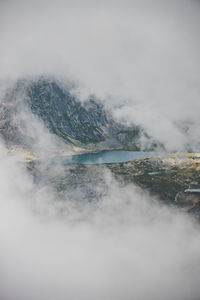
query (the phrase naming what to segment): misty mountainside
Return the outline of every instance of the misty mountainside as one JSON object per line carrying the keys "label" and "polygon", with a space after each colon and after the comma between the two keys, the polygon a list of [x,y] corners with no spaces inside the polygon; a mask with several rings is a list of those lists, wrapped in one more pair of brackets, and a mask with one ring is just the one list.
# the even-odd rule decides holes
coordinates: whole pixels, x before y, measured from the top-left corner
{"label": "misty mountainside", "polygon": [[[140,147],[140,136],[143,135],[148,139],[148,135],[138,126],[127,127],[114,120],[110,112],[106,111],[104,107],[94,96],[90,96],[88,100],[81,102],[70,91],[70,87],[65,87],[54,80],[43,78],[32,80],[20,80],[5,94],[5,100],[0,107],[0,133],[7,144],[14,145],[24,145],[28,146],[35,142],[34,137],[37,133],[38,129],[38,125],[32,126],[32,124],[41,123],[53,134],[66,143],[77,146],[89,149],[129,149],[138,150]],[[152,143],[149,142],[149,148],[152,148]]]}
{"label": "misty mountainside", "polygon": [[[179,153],[175,153],[165,156],[159,156],[142,158],[131,161],[118,163],[96,164],[91,165],[77,164],[70,164],[52,160],[44,166],[44,161],[36,160],[25,163],[27,168],[33,176],[38,185],[42,187],[48,185],[55,191],[58,198],[62,200],[66,192],[70,195],[70,199],[76,202],[80,203],[80,192],[82,196],[81,201],[83,203],[100,201],[105,196],[109,193],[109,185],[112,185],[112,179],[107,180],[105,174],[113,176],[122,187],[127,186],[133,183],[142,191],[147,191],[152,196],[157,198],[162,204],[166,204],[184,211],[194,216],[200,221],[200,155],[192,153],[183,154]],[[62,172],[55,172],[56,169],[60,170],[59,164],[62,164]]]}

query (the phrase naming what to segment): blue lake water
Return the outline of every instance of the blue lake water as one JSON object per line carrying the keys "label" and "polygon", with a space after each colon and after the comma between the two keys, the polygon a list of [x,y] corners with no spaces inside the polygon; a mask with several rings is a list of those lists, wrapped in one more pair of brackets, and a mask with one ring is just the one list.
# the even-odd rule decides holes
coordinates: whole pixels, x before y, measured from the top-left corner
{"label": "blue lake water", "polygon": [[111,150],[109,151],[105,151],[94,153],[87,153],[76,155],[74,155],[67,157],[66,156],[61,158],[59,157],[55,159],[64,162],[62,163],[92,164],[114,163],[125,162],[131,160],[157,155],[157,153],[155,152],[132,151],[115,150]]}

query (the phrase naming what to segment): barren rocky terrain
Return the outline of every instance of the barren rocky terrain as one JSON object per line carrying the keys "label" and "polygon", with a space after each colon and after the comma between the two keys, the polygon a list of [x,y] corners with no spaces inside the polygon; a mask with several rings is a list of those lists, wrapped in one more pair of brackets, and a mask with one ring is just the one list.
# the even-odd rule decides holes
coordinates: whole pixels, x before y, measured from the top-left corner
{"label": "barren rocky terrain", "polygon": [[[78,201],[80,194],[85,201],[97,201],[104,195],[106,195],[108,188],[104,173],[109,172],[122,186],[134,183],[142,189],[147,191],[159,200],[166,204],[181,208],[181,209],[198,217],[200,216],[200,154],[190,153],[191,154],[180,153],[176,153],[166,156],[150,157],[122,163],[88,165],[72,164],[62,164],[61,169],[58,168],[58,163],[53,162],[44,166],[44,163],[37,161],[32,161],[27,163],[28,169],[41,186],[48,184],[59,193],[61,199],[64,197],[65,191],[71,194],[71,198]],[[57,173],[54,170],[59,169]]]}

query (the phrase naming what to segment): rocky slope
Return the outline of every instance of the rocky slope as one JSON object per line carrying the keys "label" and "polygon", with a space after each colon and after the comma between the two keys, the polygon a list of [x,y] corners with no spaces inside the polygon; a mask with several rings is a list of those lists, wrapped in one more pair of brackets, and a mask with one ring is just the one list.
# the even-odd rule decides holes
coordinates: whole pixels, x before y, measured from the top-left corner
{"label": "rocky slope", "polygon": [[[139,147],[139,138],[141,134],[146,134],[137,126],[128,128],[114,121],[110,113],[106,111],[102,104],[92,96],[88,100],[83,103],[78,100],[71,92],[69,87],[65,87],[54,80],[43,78],[32,80],[20,80],[7,92],[0,106],[0,134],[8,144],[19,145],[24,145],[28,148],[34,141],[30,141],[30,129],[27,133],[31,123],[36,122],[41,123],[53,134],[65,142],[73,145],[77,145],[89,149],[110,149],[115,148],[132,149],[137,150]],[[151,142],[149,147],[152,148]]]}
{"label": "rocky slope", "polygon": [[61,199],[66,192],[71,195],[71,199],[79,201],[81,192],[81,199],[87,201],[96,201],[106,194],[109,189],[105,174],[109,171],[122,186],[134,183],[142,189],[147,191],[152,195],[165,204],[180,208],[187,212],[191,213],[200,219],[200,155],[194,154],[185,154],[180,156],[180,154],[173,154],[173,155],[162,157],[147,158],[121,163],[93,165],[62,164],[62,172],[57,174],[54,170],[58,169],[58,162],[47,163],[45,168],[43,163],[38,161],[28,163],[27,167],[37,182],[42,186],[47,185],[54,189]]}
{"label": "rocky slope", "polygon": [[122,179],[125,184],[133,182],[140,186],[142,189],[146,189],[153,195],[158,197],[162,201],[171,205],[177,206],[200,217],[200,154],[189,153],[185,154],[176,153],[168,156],[141,159],[120,164],[109,164],[108,168],[112,171],[116,178]]}

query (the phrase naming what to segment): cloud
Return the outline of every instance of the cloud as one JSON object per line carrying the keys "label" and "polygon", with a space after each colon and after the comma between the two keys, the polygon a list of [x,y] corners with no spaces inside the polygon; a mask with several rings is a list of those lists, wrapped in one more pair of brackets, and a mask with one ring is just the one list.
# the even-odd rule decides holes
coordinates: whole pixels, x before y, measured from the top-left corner
{"label": "cloud", "polygon": [[[20,300],[105,299],[117,300],[126,299],[158,299],[195,300],[199,298],[200,290],[199,284],[200,260],[199,228],[188,216],[161,205],[133,185],[122,188],[106,171],[104,177],[108,191],[99,202],[83,205],[84,193],[78,190],[80,202],[73,203],[72,192],[65,191],[62,202],[49,184],[41,185],[35,183],[24,167],[17,162],[17,158],[5,156],[5,147],[1,144],[0,177],[0,267],[0,289],[3,299],[12,300]],[[97,95],[115,115],[119,119],[129,124],[137,123],[144,127],[153,137],[163,142],[168,150],[176,149],[183,150],[188,142],[192,148],[198,150],[199,130],[199,19],[199,3],[194,1],[100,1],[16,1],[0,1],[0,64],[2,89],[4,80],[50,74],[64,80],[69,79],[79,83],[81,99],[90,93]],[[43,129],[34,123],[28,124],[30,119],[24,118],[29,129],[34,130],[43,137]],[[187,137],[182,130],[187,127]],[[55,175],[63,171],[55,169]]]}
{"label": "cloud", "polygon": [[74,299],[144,299],[198,299],[200,291],[199,284],[199,263],[200,255],[199,228],[189,217],[174,210],[160,205],[153,199],[133,185],[122,187],[113,179],[109,172],[105,170],[104,177],[108,190],[101,201],[83,205],[81,191],[79,201],[75,206],[66,190],[64,200],[60,202],[53,194],[50,186],[42,187],[35,183],[22,165],[16,162],[14,157],[1,157],[0,180],[1,201],[0,220],[0,241],[1,245],[0,258],[1,295],[2,299],[31,299],[35,300]]}
{"label": "cloud", "polygon": [[[81,98],[91,93],[95,94],[106,102],[109,107],[114,107],[124,100],[129,100],[131,106],[127,114],[126,108],[121,111],[120,118],[128,120],[129,124],[137,122],[148,130],[155,139],[160,139],[165,145],[168,150],[184,150],[188,141],[196,152],[200,146],[194,141],[200,138],[196,134],[199,127],[198,113],[199,109],[199,50],[200,40],[198,31],[200,10],[198,1],[138,1],[95,1],[85,1],[83,5],[81,1],[10,1],[1,1],[1,11],[0,15],[1,23],[1,45],[0,56],[1,78],[15,78],[47,74],[52,74],[56,77],[73,80],[80,84]],[[190,137],[186,137],[180,129],[182,123],[192,119],[195,136],[190,129]],[[152,119],[157,121],[152,123]]]}

